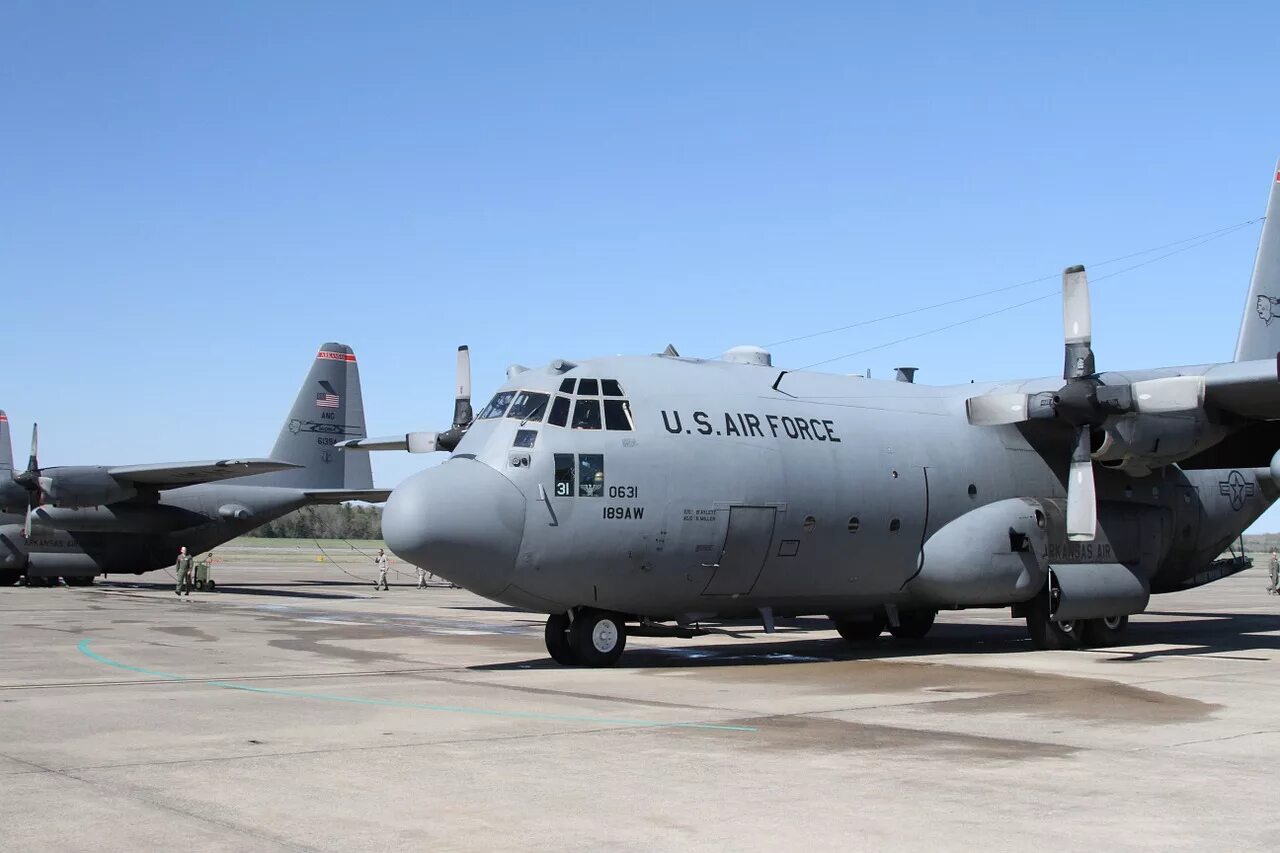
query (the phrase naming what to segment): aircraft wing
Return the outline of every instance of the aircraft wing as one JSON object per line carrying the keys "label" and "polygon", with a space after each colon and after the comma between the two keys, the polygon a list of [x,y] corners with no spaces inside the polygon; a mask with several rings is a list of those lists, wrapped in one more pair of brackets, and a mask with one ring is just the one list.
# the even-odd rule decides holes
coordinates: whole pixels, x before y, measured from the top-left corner
{"label": "aircraft wing", "polygon": [[302,467],[292,463],[271,459],[233,459],[175,463],[162,463],[112,467],[106,472],[114,478],[141,486],[159,489],[168,489]]}
{"label": "aircraft wing", "polygon": [[1280,419],[1280,356],[1276,359],[1267,359],[1219,364],[1211,367],[1205,372],[1205,399],[1207,405],[1251,420],[1271,420]]}
{"label": "aircraft wing", "polygon": [[313,489],[303,491],[309,502],[319,504],[335,504],[350,501],[359,501],[371,503],[382,503],[386,501],[391,493],[392,489],[367,489],[355,490],[333,489]]}

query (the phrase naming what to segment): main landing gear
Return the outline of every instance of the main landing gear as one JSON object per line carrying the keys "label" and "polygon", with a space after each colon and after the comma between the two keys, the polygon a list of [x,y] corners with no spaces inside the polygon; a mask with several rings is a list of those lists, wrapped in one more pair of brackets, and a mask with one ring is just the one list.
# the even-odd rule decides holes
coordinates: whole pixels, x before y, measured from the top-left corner
{"label": "main landing gear", "polygon": [[1122,633],[1128,625],[1129,617],[1125,615],[1081,620],[1054,620],[1049,613],[1049,599],[1047,595],[1039,595],[1025,604],[1026,621],[1033,647],[1038,650],[1065,650],[1114,645],[1119,642]]}
{"label": "main landing gear", "polygon": [[893,625],[882,608],[860,617],[837,615],[829,616],[839,634],[849,643],[857,645],[868,643],[875,640],[887,629],[894,638],[902,640],[917,640],[926,636],[933,626],[938,611],[927,608],[898,610],[897,625]]}
{"label": "main landing gear", "polygon": [[547,620],[544,637],[549,654],[558,664],[574,666],[607,667],[615,664],[623,652],[626,642],[626,628],[624,620],[619,614],[588,608],[580,608],[573,616],[563,613],[550,615]]}

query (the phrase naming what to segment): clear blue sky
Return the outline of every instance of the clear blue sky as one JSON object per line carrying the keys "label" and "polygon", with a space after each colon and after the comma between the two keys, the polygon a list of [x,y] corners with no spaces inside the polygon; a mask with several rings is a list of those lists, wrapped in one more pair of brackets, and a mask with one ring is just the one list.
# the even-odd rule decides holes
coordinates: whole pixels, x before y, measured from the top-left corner
{"label": "clear blue sky", "polygon": [[[1097,262],[1260,216],[1280,143],[1275,42],[1280,7],[1271,3],[615,3],[9,2],[0,13],[0,274],[6,311],[0,403],[11,414],[20,457],[31,420],[41,420],[45,464],[164,461],[266,453],[318,342],[340,339],[359,353],[371,433],[444,427],[451,410],[452,354],[460,342],[474,351],[476,397],[487,397],[509,363],[659,350],[671,341],[687,354],[716,354],[737,343],[765,343],[1058,272],[1065,264]],[[1095,285],[1095,346],[1101,367],[1124,368],[1230,359],[1259,231],[1256,225],[1194,250]],[[1059,302],[1054,300],[832,364],[828,369],[888,375],[897,364],[919,365],[924,383],[1052,374],[1061,366]],[[794,367],[865,348],[1052,291],[1052,283],[775,348],[775,363]],[[392,486],[426,460],[385,453],[374,458],[379,483]]]}

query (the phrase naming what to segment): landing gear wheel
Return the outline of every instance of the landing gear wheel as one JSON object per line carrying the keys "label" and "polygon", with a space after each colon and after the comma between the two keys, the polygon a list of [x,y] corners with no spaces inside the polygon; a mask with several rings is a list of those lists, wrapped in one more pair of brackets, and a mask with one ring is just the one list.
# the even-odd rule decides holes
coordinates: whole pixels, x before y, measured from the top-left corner
{"label": "landing gear wheel", "polygon": [[1080,631],[1081,644],[1086,647],[1104,647],[1116,645],[1120,642],[1121,636],[1126,628],[1130,617],[1126,615],[1095,619],[1083,620]]}
{"label": "landing gear wheel", "polygon": [[883,613],[876,613],[867,618],[857,620],[839,617],[831,617],[837,631],[848,643],[863,644],[873,641],[878,638],[887,626],[887,619]]}
{"label": "landing gear wheel", "polygon": [[899,612],[898,619],[899,623],[896,627],[891,624],[887,627],[892,636],[898,639],[918,640],[926,636],[933,626],[937,614],[937,610],[927,609],[914,609]]}
{"label": "landing gear wheel", "polygon": [[22,570],[10,569],[0,570],[0,586],[12,586],[17,585],[22,575]]}
{"label": "landing gear wheel", "polygon": [[579,664],[572,647],[569,634],[570,622],[567,614],[560,613],[550,615],[547,620],[544,636],[546,647],[553,660],[562,665],[571,666]]}
{"label": "landing gear wheel", "polygon": [[207,581],[206,587],[206,591],[213,592],[216,588],[216,582],[211,579]]}
{"label": "landing gear wheel", "polygon": [[69,586],[81,587],[82,586],[91,586],[94,582],[94,577],[75,577],[73,576],[64,578],[65,583]]}
{"label": "landing gear wheel", "polygon": [[578,663],[594,667],[607,667],[615,664],[625,648],[626,636],[625,624],[619,615],[591,609],[584,609],[574,619],[569,633],[570,643]]}
{"label": "landing gear wheel", "polygon": [[1065,650],[1080,648],[1080,632],[1083,621],[1053,620],[1049,615],[1049,606],[1048,595],[1042,592],[1026,604],[1026,620],[1033,647],[1038,650]]}

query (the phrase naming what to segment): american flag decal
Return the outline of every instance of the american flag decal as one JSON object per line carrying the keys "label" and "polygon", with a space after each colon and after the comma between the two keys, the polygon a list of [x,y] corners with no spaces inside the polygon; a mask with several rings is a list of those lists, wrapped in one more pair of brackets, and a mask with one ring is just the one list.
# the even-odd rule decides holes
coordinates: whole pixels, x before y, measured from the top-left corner
{"label": "american flag decal", "polygon": [[327,393],[316,393],[315,406],[322,408],[339,408],[340,399],[337,394]]}

